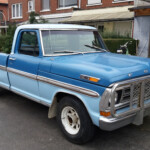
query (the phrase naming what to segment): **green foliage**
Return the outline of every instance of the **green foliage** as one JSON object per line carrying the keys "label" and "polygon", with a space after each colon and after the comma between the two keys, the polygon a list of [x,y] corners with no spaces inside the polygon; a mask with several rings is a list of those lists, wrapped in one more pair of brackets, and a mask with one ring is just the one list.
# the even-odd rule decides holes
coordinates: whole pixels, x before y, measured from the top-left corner
{"label": "green foliage", "polygon": [[6,36],[0,36],[0,52],[2,52],[2,48],[5,44],[6,38]]}
{"label": "green foliage", "polygon": [[0,51],[6,53],[10,53],[11,51],[12,44],[14,35],[16,28],[16,26],[14,25],[10,25],[12,26],[9,26],[7,33],[7,35],[1,35],[0,38],[0,42],[1,40],[0,45]]}
{"label": "green foliage", "polygon": [[130,35],[129,34],[123,35],[119,34],[121,33],[111,32],[99,32],[104,39],[110,38],[108,39],[112,38],[116,38],[114,39],[119,38],[129,39],[130,37]]}
{"label": "green foliage", "polygon": [[22,39],[21,43],[25,45],[31,45],[35,46],[37,43],[37,38],[36,33],[30,32],[25,32],[22,37]]}
{"label": "green foliage", "polygon": [[[32,24],[46,23],[48,23],[48,21],[44,18],[40,17],[41,16],[37,13],[33,12],[31,12],[29,18],[29,23]],[[39,17],[38,21],[36,17]]]}
{"label": "green foliage", "polygon": [[133,43],[128,45],[129,53],[129,54],[134,55],[136,55],[136,46],[138,42],[137,40],[131,39],[104,39],[104,41],[106,45],[110,51],[111,52],[116,53],[119,48],[120,50],[120,45],[124,45],[126,42],[131,41],[133,41],[131,42]]}
{"label": "green foliage", "polygon": [[30,24],[34,24],[38,23],[38,20],[35,18],[40,15],[39,14],[34,12],[31,12],[29,18],[29,22]]}
{"label": "green foliage", "polygon": [[9,25],[7,32],[7,35],[9,35],[13,37],[16,29],[17,28],[16,25]]}

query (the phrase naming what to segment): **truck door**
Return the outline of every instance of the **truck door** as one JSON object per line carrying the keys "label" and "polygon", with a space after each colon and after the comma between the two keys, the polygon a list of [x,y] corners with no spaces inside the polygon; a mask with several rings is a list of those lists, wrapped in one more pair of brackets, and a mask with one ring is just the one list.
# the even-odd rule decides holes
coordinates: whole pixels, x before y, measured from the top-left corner
{"label": "truck door", "polygon": [[38,83],[36,79],[37,79],[37,75],[39,63],[41,61],[42,57],[41,47],[39,35],[39,31],[37,30],[23,30],[19,32],[15,48],[14,54],[12,54],[9,56],[8,63],[8,73],[12,91],[16,92],[25,96],[29,96],[31,99],[32,97],[38,101],[39,101]]}

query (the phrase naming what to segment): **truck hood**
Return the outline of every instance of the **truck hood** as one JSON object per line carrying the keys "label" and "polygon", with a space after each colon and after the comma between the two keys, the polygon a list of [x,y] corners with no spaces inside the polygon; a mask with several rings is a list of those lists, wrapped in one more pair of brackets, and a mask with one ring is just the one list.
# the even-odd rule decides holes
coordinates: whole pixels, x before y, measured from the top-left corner
{"label": "truck hood", "polygon": [[[111,84],[116,82],[126,80],[137,77],[149,75],[150,73],[150,59],[146,58],[142,58],[140,57],[123,55],[110,53],[108,52],[104,52],[106,53],[96,53],[73,55],[54,57],[54,59],[51,68],[51,73],[67,77],[74,79],[92,83],[107,87]],[[97,83],[96,83],[82,79],[80,79],[80,75],[86,75],[98,78],[100,78],[99,82]]]}

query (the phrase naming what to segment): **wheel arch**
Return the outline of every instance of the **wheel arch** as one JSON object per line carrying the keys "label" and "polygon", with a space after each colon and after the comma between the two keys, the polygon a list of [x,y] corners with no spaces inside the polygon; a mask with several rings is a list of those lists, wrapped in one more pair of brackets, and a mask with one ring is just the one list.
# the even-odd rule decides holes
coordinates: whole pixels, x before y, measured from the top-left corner
{"label": "wheel arch", "polygon": [[66,96],[70,96],[76,98],[79,102],[83,103],[82,104],[85,108],[90,118],[91,118],[87,108],[83,100],[82,99],[82,98],[75,94],[67,92],[61,91],[60,91],[56,93],[55,94],[53,98],[52,103],[49,109],[48,116],[48,118],[52,118],[56,117],[57,113],[57,108],[59,103],[62,98]]}

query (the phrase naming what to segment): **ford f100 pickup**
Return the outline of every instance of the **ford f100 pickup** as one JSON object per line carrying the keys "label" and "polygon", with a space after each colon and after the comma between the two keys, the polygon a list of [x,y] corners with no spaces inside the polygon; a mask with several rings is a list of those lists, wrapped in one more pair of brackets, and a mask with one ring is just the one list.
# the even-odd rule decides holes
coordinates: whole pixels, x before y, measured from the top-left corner
{"label": "ford f100 pickup", "polygon": [[96,28],[92,27],[76,25],[45,24],[43,25],[24,25],[17,28],[14,37],[11,54],[0,53],[0,86],[1,90],[6,89],[40,103],[49,107],[48,117],[52,118],[56,116],[59,125],[66,138],[72,142],[79,144],[84,143],[92,139],[94,132],[96,126],[103,130],[111,131],[130,124],[141,125],[145,116],[150,114],[150,59],[111,53],[107,49],[103,41]]}

